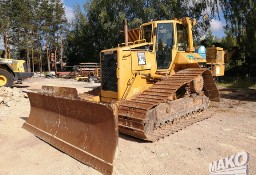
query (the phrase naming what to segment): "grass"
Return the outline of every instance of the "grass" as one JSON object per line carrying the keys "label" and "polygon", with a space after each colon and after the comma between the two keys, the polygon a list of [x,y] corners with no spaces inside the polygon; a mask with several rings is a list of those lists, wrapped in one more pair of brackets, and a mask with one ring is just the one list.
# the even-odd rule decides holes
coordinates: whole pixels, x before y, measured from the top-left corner
{"label": "grass", "polygon": [[218,78],[217,82],[217,86],[222,87],[228,88],[241,89],[256,89],[256,78],[250,77],[222,77]]}

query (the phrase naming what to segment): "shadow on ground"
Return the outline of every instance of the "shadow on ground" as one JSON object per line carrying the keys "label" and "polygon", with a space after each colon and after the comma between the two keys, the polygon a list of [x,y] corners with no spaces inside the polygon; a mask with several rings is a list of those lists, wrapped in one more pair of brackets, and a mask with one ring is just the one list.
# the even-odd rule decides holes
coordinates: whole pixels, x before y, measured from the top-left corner
{"label": "shadow on ground", "polygon": [[31,86],[21,85],[14,85],[11,87],[20,88],[27,88]]}
{"label": "shadow on ground", "polygon": [[221,98],[231,99],[234,100],[247,101],[256,102],[256,90],[254,89],[248,89],[240,90],[234,89],[227,88],[223,89],[219,89]]}
{"label": "shadow on ground", "polygon": [[139,139],[125,134],[119,132],[119,137],[128,141],[130,141],[140,143],[148,143],[149,141]]}
{"label": "shadow on ground", "polygon": [[94,89],[100,87],[100,85],[89,85],[91,86],[87,86],[83,87],[89,89],[87,88],[91,89]]}
{"label": "shadow on ground", "polygon": [[20,117],[22,120],[27,121],[28,117]]}

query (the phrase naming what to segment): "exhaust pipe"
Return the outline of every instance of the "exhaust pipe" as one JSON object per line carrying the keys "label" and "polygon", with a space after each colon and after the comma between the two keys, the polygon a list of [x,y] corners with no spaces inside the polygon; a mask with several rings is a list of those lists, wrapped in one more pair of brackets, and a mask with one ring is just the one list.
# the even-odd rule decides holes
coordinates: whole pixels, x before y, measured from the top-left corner
{"label": "exhaust pipe", "polygon": [[124,36],[125,42],[125,46],[128,46],[128,26],[127,19],[125,19],[124,22]]}

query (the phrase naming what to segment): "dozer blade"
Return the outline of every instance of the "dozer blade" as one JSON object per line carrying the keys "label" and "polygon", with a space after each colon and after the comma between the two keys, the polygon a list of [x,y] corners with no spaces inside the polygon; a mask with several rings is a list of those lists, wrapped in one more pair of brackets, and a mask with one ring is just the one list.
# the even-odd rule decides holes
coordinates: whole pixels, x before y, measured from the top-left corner
{"label": "dozer blade", "polygon": [[27,92],[31,105],[31,109],[29,117],[23,126],[23,128],[62,151],[82,162],[94,168],[104,174],[112,174],[113,168],[113,161],[118,139],[118,128],[116,107],[99,103],[82,100],[78,96],[75,88],[68,88],[44,86],[41,92]]}

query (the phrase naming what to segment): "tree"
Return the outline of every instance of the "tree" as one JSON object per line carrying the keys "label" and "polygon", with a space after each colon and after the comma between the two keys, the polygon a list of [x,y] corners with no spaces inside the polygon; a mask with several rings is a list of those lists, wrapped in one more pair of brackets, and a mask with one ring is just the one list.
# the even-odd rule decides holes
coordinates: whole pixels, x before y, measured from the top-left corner
{"label": "tree", "polygon": [[10,56],[10,48],[12,48],[12,57],[17,58],[25,59],[27,61],[28,69],[34,71],[35,67],[35,63],[40,64],[40,69],[42,72],[42,65],[46,57],[48,66],[48,70],[51,71],[50,62],[50,51],[55,50],[57,56],[57,51],[63,57],[61,50],[62,46],[63,35],[65,30],[66,21],[64,8],[61,0],[13,0],[9,1],[5,0],[1,0],[0,3],[0,37],[2,37],[4,41],[4,45],[6,54],[5,53],[6,58]]}
{"label": "tree", "polygon": [[58,56],[60,57],[59,61],[61,66],[61,69],[63,69],[63,34],[65,30],[65,27],[67,23],[67,20],[65,16],[65,10],[63,6],[63,5],[60,0],[56,0],[54,4],[54,12],[53,10],[54,15],[53,22],[53,34],[55,38],[54,39],[54,45],[55,65],[55,71],[57,71],[56,63],[57,61],[57,50],[58,52]]}
{"label": "tree", "polygon": [[85,3],[84,8],[85,14],[78,6],[75,11],[76,15],[73,24],[72,30],[67,37],[67,43],[65,48],[65,52],[68,58],[69,64],[76,64],[80,62],[91,61],[99,61],[99,54],[101,50],[114,47],[123,42],[123,33],[120,31],[123,30],[123,19],[129,19],[129,28],[139,27],[142,23],[154,20],[180,18],[189,15],[199,20],[198,30],[201,29],[201,34],[202,36],[209,26],[209,20],[204,20],[201,16],[202,11],[207,7],[207,2],[213,2],[209,0],[201,3],[195,1],[195,2],[187,0],[182,1],[180,0],[170,1],[164,0],[132,0],[128,1],[106,0],[92,0]]}
{"label": "tree", "polygon": [[235,36],[233,36],[232,31],[229,29],[225,29],[224,34],[225,32],[225,38],[224,36],[221,40],[222,45],[223,43],[223,47],[224,47],[229,50],[229,49],[233,49],[231,48],[238,46]]}
{"label": "tree", "polygon": [[239,47],[240,55],[245,58],[245,62],[244,66],[246,71],[246,74],[252,76],[256,76],[255,70],[256,68],[256,62],[255,58],[256,52],[256,32],[255,28],[256,24],[256,5],[254,1],[252,0],[245,1],[241,0],[234,1],[228,0],[220,0],[220,4],[222,7],[227,24],[226,28],[230,31],[229,35],[231,38],[231,36],[236,38],[237,46]]}
{"label": "tree", "polygon": [[10,58],[10,24],[11,12],[10,14],[11,3],[8,1],[0,1],[0,35],[2,36],[4,43],[4,48],[5,52],[4,57],[6,58]]}
{"label": "tree", "polygon": [[211,46],[221,47],[221,40],[212,34],[213,33],[209,30],[206,35],[205,38],[201,41],[201,45],[205,46],[206,47],[213,47]]}
{"label": "tree", "polygon": [[[19,46],[18,44],[19,49],[21,49],[25,48],[26,52],[26,58],[28,70],[30,73],[31,69],[31,65],[30,50],[31,45],[30,38],[33,31],[32,32],[33,24],[33,13],[32,8],[33,10],[32,3],[34,1],[26,0],[12,0],[11,3],[11,12],[12,16],[11,18],[12,26],[13,38],[17,37],[13,41],[18,41],[17,43],[24,45],[26,47],[20,48],[20,44]],[[12,45],[17,45],[15,42],[13,42]]]}

